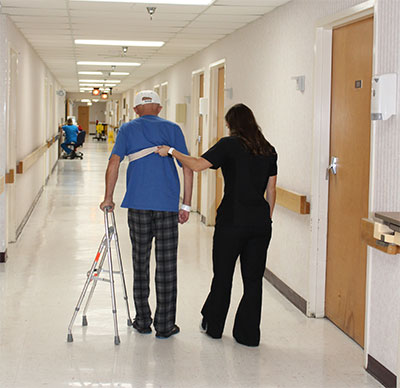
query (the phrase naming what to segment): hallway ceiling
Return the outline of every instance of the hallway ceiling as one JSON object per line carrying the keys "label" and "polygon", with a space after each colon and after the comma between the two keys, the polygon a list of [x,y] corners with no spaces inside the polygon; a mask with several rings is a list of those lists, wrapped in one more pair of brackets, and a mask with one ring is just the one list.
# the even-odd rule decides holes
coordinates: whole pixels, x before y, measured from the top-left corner
{"label": "hallway ceiling", "polygon": [[[138,62],[142,65],[138,67],[117,66],[115,72],[129,72],[130,76],[109,76],[122,81],[119,85],[113,88],[113,92],[122,92],[147,79],[203,49],[220,39],[285,3],[290,0],[217,0],[210,6],[147,4],[131,2],[118,3],[109,2],[59,0],[0,0],[2,13],[7,14],[21,31],[63,87],[70,92],[79,92],[79,79],[105,79],[105,75],[79,75],[77,71],[102,71],[106,73],[111,72],[111,66],[100,65],[96,66],[77,65],[78,61]],[[74,39],[141,40],[164,41],[165,45],[160,48],[129,47],[125,56],[122,51],[122,46],[98,46],[78,45],[74,44]],[[153,6],[157,8],[152,20],[145,6]]]}

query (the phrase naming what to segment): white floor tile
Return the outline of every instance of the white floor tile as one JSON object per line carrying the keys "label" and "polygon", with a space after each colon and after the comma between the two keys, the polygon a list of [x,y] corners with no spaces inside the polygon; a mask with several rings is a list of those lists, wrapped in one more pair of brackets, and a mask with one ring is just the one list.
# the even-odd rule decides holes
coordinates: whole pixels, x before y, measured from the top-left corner
{"label": "white floor tile", "polygon": [[[107,283],[99,283],[88,313],[89,326],[82,328],[79,314],[73,329],[74,343],[67,343],[67,328],[90,267],[104,232],[102,212],[98,208],[104,189],[104,173],[107,162],[109,145],[88,142],[84,147],[84,160],[61,160],[17,243],[9,245],[9,262],[0,265],[0,388],[63,387],[178,388],[195,387],[332,387],[380,387],[378,383],[363,370],[363,350],[325,319],[308,319],[266,282],[264,286],[262,340],[259,348],[247,348],[235,343],[231,335],[233,315],[241,294],[241,282],[237,272],[232,298],[232,303],[224,335],[221,340],[213,340],[199,332],[200,310],[208,291],[211,278],[211,242],[213,230],[201,224],[197,215],[192,214],[189,223],[180,227],[178,311],[177,323],[181,326],[181,333],[167,340],[157,340],[153,335],[139,335],[126,325],[127,314],[122,297],[120,278],[116,278],[118,313],[121,344],[115,347],[109,288]],[[131,250],[126,222],[126,210],[118,208],[116,212],[117,223],[130,303],[132,298],[132,271],[130,257]],[[125,185],[124,163],[117,188],[116,202],[121,203]],[[154,288],[150,299],[154,307]]]}

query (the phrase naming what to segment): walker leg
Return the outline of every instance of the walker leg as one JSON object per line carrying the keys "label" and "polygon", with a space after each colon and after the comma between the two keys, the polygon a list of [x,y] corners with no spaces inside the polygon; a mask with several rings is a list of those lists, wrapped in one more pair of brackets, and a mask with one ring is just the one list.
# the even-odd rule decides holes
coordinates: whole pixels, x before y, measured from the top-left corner
{"label": "walker leg", "polygon": [[104,243],[105,236],[103,238],[99,248],[98,252],[94,260],[90,269],[85,283],[82,291],[80,295],[68,328],[68,333],[67,340],[68,342],[72,342],[72,328],[85,296],[91,280],[92,280],[92,276],[95,270],[96,264],[100,255],[101,248]]}
{"label": "walker leg", "polygon": [[114,230],[115,246],[120,272],[123,289],[123,293],[126,304],[128,320],[127,318],[127,324],[128,326],[132,326],[132,320],[130,314],[129,304],[126,285],[121,256],[119,242],[114,213],[112,213],[111,217],[112,223]]}
{"label": "walker leg", "polygon": [[106,239],[107,248],[108,266],[110,278],[110,286],[111,296],[112,310],[114,322],[114,327],[115,335],[114,342],[116,346],[120,343],[119,338],[118,328],[117,315],[116,302],[115,291],[113,271],[112,257],[111,248],[111,239],[109,226],[107,212],[105,212],[105,225],[106,233],[107,241]]}
{"label": "walker leg", "polygon": [[83,315],[82,320],[82,326],[88,326],[87,316],[85,315]]}

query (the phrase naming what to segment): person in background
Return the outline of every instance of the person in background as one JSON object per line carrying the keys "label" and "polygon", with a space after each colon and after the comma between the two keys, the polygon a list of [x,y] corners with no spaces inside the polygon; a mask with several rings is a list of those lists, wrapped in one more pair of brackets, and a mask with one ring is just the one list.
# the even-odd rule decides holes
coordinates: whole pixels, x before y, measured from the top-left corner
{"label": "person in background", "polygon": [[[170,158],[162,159],[151,150],[149,154],[135,160],[130,157],[139,152],[167,142],[184,154],[188,153],[183,134],[179,126],[158,116],[162,108],[158,94],[151,90],[139,92],[135,97],[134,110],[140,117],[122,125],[119,131],[109,162],[106,173],[106,188],[104,200],[100,205],[101,210],[114,208],[113,195],[121,160],[127,155],[131,161],[127,171],[127,191],[121,207],[128,208],[128,222],[132,246],[132,254],[134,273],[134,297],[136,316],[132,325],[141,334],[152,333],[151,324],[153,323],[157,338],[167,338],[178,333],[180,329],[176,324],[177,274],[178,221],[181,225],[189,219],[192,191],[193,171],[183,165],[184,187],[183,204],[179,210],[180,183],[174,160]],[[156,301],[157,305],[153,322],[149,301],[149,264],[153,236],[155,239],[156,255]]]}
{"label": "person in background", "polygon": [[61,146],[67,155],[68,155],[73,151],[67,147],[67,144],[74,143],[78,142],[77,141],[77,136],[79,132],[77,125],[73,125],[73,121],[70,117],[67,121],[67,124],[61,127],[65,134],[65,140],[61,145]]}
{"label": "person in background", "polygon": [[215,169],[221,168],[225,183],[224,196],[217,212],[213,244],[213,277],[210,291],[202,310],[201,330],[213,338],[221,338],[230,303],[233,276],[236,262],[239,256],[244,289],[243,295],[236,313],[233,331],[233,335],[238,343],[249,346],[258,346],[260,341],[260,326],[262,302],[262,284],[266,263],[267,251],[271,237],[272,227],[272,218],[276,195],[277,165],[277,154],[274,148],[264,137],[251,110],[245,104],[238,104],[230,108],[225,117],[230,136],[223,138],[200,157],[190,157],[169,146],[160,146],[156,152],[163,156],[172,155],[185,166],[195,171],[201,171],[208,168]]}

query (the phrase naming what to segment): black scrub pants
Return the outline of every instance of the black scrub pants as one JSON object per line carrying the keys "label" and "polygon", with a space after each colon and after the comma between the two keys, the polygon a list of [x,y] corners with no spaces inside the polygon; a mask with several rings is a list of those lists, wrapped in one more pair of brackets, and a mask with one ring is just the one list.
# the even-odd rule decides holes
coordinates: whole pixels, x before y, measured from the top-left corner
{"label": "black scrub pants", "polygon": [[249,346],[258,346],[260,341],[260,327],[262,300],[262,285],[266,262],[267,251],[271,237],[271,223],[263,227],[256,227],[216,226],[213,241],[213,270],[214,274],[209,294],[201,312],[207,324],[207,334],[214,338],[221,338],[230,303],[232,283],[236,260],[240,255],[240,262],[244,291],[236,315],[233,331],[233,335],[237,342]]}

